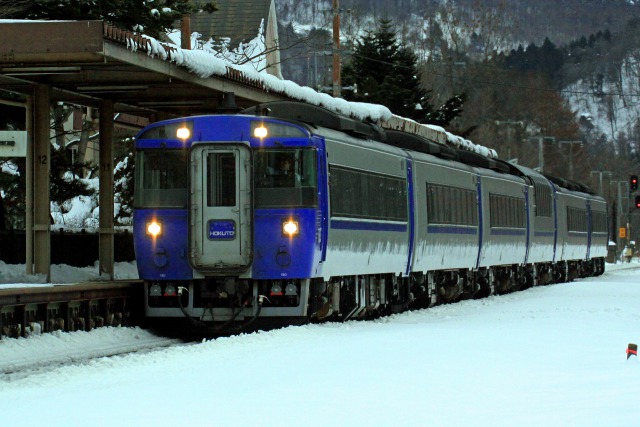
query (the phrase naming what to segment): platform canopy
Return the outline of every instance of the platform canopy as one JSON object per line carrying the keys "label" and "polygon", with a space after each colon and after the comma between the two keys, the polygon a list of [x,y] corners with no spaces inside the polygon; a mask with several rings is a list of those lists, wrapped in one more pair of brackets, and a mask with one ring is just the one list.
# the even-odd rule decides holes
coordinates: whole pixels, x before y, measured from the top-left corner
{"label": "platform canopy", "polygon": [[155,40],[113,27],[101,21],[22,21],[0,20],[0,104],[25,106],[27,122],[27,199],[26,203],[27,273],[38,273],[50,278],[49,174],[50,142],[50,105],[61,102],[96,108],[100,115],[100,272],[113,279],[113,133],[113,115],[120,113],[129,117],[128,124],[140,127],[157,120],[179,116],[240,110],[264,102],[291,99],[286,95],[266,90],[261,82],[231,67],[218,74],[205,76],[171,59],[171,47],[161,47]]}
{"label": "platform canopy", "polygon": [[[0,90],[24,95],[32,93],[34,84],[49,85],[51,101],[98,107],[101,99],[108,98],[114,101],[114,112],[128,113],[143,117],[150,117],[159,112],[174,115],[188,115],[212,112],[219,108],[228,108],[230,104],[225,103],[225,93],[233,93],[238,108],[245,108],[260,102],[286,99],[286,96],[266,92],[244,76],[230,69],[228,75],[203,78],[175,63],[150,54],[150,42],[139,35],[113,27],[101,21],[40,22],[29,21],[0,21]],[[130,44],[134,40],[138,44],[134,49]]]}

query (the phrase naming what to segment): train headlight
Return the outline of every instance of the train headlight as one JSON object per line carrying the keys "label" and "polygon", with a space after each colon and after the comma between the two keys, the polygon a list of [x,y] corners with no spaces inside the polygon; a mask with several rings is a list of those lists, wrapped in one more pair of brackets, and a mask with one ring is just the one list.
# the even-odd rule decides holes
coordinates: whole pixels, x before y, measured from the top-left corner
{"label": "train headlight", "polygon": [[186,127],[181,127],[176,130],[176,134],[177,138],[184,140],[188,139],[191,135],[190,129]]}
{"label": "train headlight", "polygon": [[299,232],[299,225],[297,221],[289,220],[282,222],[282,231],[283,235],[290,237],[298,236]]}
{"label": "train headlight", "polygon": [[155,221],[150,222],[146,224],[146,233],[154,238],[160,236],[162,233],[162,225],[160,222],[153,220]]}
{"label": "train headlight", "polygon": [[258,126],[253,129],[253,133],[254,137],[261,138],[261,139],[267,137],[268,133],[268,129],[265,126],[261,125],[259,126]]}

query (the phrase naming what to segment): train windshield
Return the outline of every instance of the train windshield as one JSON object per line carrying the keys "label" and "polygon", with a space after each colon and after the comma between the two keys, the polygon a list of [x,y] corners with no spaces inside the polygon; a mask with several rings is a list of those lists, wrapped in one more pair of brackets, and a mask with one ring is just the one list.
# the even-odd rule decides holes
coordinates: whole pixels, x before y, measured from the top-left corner
{"label": "train windshield", "polygon": [[138,152],[136,159],[136,169],[134,203],[136,208],[152,207],[183,208],[187,206],[188,188],[187,178],[188,174],[187,150],[165,150],[145,150]]}
{"label": "train windshield", "polygon": [[283,149],[258,149],[254,153],[255,204],[257,208],[276,207],[312,207],[317,206],[317,153],[315,149],[309,148]]}

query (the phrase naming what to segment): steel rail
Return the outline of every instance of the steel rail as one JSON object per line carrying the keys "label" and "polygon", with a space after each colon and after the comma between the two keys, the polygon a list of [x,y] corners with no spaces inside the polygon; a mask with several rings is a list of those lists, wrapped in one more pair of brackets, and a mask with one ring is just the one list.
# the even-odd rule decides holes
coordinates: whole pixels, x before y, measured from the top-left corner
{"label": "steel rail", "polygon": [[83,330],[88,331],[95,327],[130,325],[142,317],[142,280],[130,281],[92,282],[74,284],[2,289],[0,291],[0,340],[3,336],[16,337],[25,337],[32,333],[50,332],[56,330],[70,331]]}

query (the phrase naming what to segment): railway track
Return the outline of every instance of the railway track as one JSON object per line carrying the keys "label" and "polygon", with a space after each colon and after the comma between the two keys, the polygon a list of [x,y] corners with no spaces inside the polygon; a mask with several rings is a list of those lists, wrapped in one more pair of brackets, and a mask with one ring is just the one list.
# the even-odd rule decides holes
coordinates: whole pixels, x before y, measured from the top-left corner
{"label": "railway track", "polygon": [[110,326],[129,326],[137,324],[142,320],[142,281],[130,281],[92,282],[76,284],[4,289],[0,289],[0,341],[5,337],[15,338],[55,331],[71,332],[76,331],[89,331],[97,327]]}
{"label": "railway track", "polygon": [[[140,280],[107,281],[60,285],[48,285],[35,287],[0,289],[0,342],[6,338],[17,338],[59,331],[63,332],[90,331],[95,328],[110,326],[114,327],[144,325],[143,308],[143,286]],[[609,265],[608,271],[621,271],[640,268],[639,263]],[[170,322],[182,325],[179,329],[183,332],[189,325],[185,322]],[[212,334],[211,330],[195,331],[203,336]],[[166,325],[159,324],[160,330],[171,331]],[[286,324],[278,324],[271,327],[282,327]],[[180,336],[177,333],[166,335]],[[222,332],[215,335],[227,335]]]}

